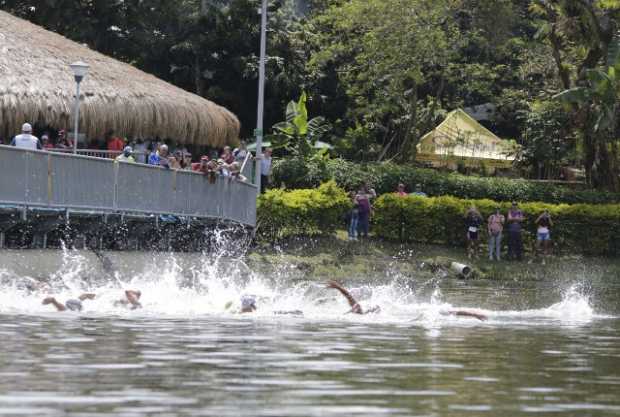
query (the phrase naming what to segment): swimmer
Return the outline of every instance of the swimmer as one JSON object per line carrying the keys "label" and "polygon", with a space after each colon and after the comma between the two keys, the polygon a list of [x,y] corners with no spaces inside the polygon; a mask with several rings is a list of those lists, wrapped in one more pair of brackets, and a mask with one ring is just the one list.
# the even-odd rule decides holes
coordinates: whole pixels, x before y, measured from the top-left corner
{"label": "swimmer", "polygon": [[89,293],[84,293],[77,298],[79,299],[69,299],[63,304],[59,302],[53,297],[48,297],[43,300],[42,304],[44,305],[53,304],[57,311],[64,311],[68,310],[73,311],[82,311],[83,307],[82,302],[88,299],[91,300],[95,298],[95,294]]}
{"label": "swimmer", "polygon": [[[257,311],[256,301],[256,297],[252,295],[245,295],[241,297],[241,309],[238,311],[241,313],[251,313]],[[288,311],[273,311],[273,315],[284,315],[299,316],[303,316],[303,312],[300,310],[292,310]],[[228,302],[226,306],[227,310],[232,304],[232,302]]]}
{"label": "swimmer", "polygon": [[241,297],[241,308],[240,312],[243,313],[248,313],[255,312],[257,309],[256,304],[256,300],[254,296],[246,295]]}
{"label": "swimmer", "polygon": [[380,306],[374,306],[368,310],[364,310],[361,306],[350,293],[349,291],[345,289],[342,285],[335,281],[330,281],[325,285],[329,288],[337,289],[347,300],[352,309],[346,313],[361,314],[377,313],[381,311]]}
{"label": "swimmer", "polygon": [[[336,289],[348,300],[351,309],[348,313],[360,314],[377,313],[381,311],[380,306],[375,306],[367,310],[362,309],[361,305],[354,298],[342,285],[335,281],[329,281],[326,287]],[[488,319],[486,315],[465,310],[447,310],[440,313],[444,315],[453,315],[459,317],[471,317],[476,318],[481,321]]]}
{"label": "swimmer", "polygon": [[485,321],[488,317],[485,315],[465,310],[448,310],[450,311],[446,311],[440,312],[440,314],[445,315],[451,315],[465,317],[472,317],[477,319],[481,321]]}
{"label": "swimmer", "polygon": [[119,300],[114,303],[115,306],[120,306],[127,307],[133,310],[143,307],[139,301],[141,297],[141,291],[137,290],[125,290],[125,298]]}

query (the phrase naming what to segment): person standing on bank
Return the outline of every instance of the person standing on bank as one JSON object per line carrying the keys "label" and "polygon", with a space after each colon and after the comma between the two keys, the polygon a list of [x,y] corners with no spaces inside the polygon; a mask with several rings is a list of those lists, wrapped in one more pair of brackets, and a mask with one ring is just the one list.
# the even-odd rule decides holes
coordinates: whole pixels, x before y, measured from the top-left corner
{"label": "person standing on bank", "polygon": [[32,135],[32,126],[28,123],[24,123],[22,127],[22,133],[14,137],[10,145],[18,148],[34,150],[38,149],[42,149],[41,145],[37,137]]}
{"label": "person standing on bank", "polygon": [[523,255],[522,228],[522,223],[525,219],[525,218],[516,201],[511,204],[512,205],[507,217],[509,238],[508,245],[508,257],[511,259],[516,259],[520,261],[523,259]]}
{"label": "person standing on bank", "polygon": [[495,254],[495,259],[500,262],[501,256],[501,244],[503,227],[505,222],[505,217],[501,213],[499,207],[495,207],[495,213],[488,217],[488,233],[489,239],[488,243],[489,251],[489,260],[493,261],[494,252]]}
{"label": "person standing on bank", "polygon": [[550,228],[554,225],[548,210],[546,208],[543,213],[538,217],[536,221],[537,229],[537,253],[541,255],[541,248],[542,250],[542,264],[545,265],[545,257],[549,256],[551,240],[550,237]]}
{"label": "person standing on bank", "polygon": [[270,178],[272,170],[272,148],[267,148],[259,158],[260,159],[261,191],[262,192],[266,191],[270,184]]}
{"label": "person standing on bank", "polygon": [[467,246],[468,258],[477,257],[477,251],[479,235],[479,231],[483,221],[482,217],[479,212],[473,204],[467,212],[465,217],[465,221],[467,229],[466,235],[467,239]]}
{"label": "person standing on bank", "polygon": [[358,237],[362,237],[367,238],[369,231],[369,224],[371,213],[372,207],[370,199],[376,198],[376,193],[374,189],[369,189],[367,185],[363,184],[356,195],[355,200],[358,205]]}
{"label": "person standing on bank", "polygon": [[349,196],[351,199],[353,205],[349,213],[348,218],[348,239],[356,241],[358,233],[359,213],[359,204],[357,201],[355,192],[351,192]]}

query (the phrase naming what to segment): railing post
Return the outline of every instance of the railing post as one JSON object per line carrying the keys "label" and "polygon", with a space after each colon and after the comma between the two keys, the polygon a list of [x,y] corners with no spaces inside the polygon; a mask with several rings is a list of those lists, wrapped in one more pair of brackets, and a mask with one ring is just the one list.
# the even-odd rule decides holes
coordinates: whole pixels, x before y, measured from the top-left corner
{"label": "railing post", "polygon": [[114,165],[114,177],[113,198],[113,208],[115,211],[118,207],[118,175],[119,167],[120,163],[117,163],[115,160]]}
{"label": "railing post", "polygon": [[51,154],[48,154],[47,157],[48,161],[47,180],[47,185],[48,203],[51,204],[53,199],[53,194],[52,167],[52,161]]}

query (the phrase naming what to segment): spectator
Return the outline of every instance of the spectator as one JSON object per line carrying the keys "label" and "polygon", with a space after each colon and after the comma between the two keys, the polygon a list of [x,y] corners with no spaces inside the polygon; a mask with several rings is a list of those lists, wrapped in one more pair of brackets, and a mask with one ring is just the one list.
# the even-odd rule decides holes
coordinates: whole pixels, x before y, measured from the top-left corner
{"label": "spectator", "polygon": [[493,256],[495,252],[496,261],[500,261],[502,233],[505,221],[505,217],[501,213],[499,207],[496,207],[494,213],[488,219],[488,231],[489,239],[488,243],[489,249],[489,260],[493,262]]}
{"label": "spectator", "polygon": [[224,162],[226,164],[231,164],[235,161],[235,157],[232,153],[230,146],[225,146],[222,153],[220,157]]}
{"label": "spectator", "polygon": [[352,191],[349,195],[352,201],[353,206],[348,216],[348,239],[357,241],[359,218],[359,210],[360,206],[356,198],[356,194]]}
{"label": "spectator", "polygon": [[218,171],[221,175],[226,177],[230,176],[230,172],[229,165],[221,158],[217,160],[218,166]]}
{"label": "spectator", "polygon": [[229,169],[231,178],[244,182],[246,182],[247,178],[243,175],[241,173],[241,164],[236,161],[229,165]]}
{"label": "spectator", "polygon": [[516,200],[512,205],[507,217],[509,238],[508,245],[508,258],[513,259],[522,260],[523,256],[523,245],[521,233],[522,228],[521,224],[524,220],[523,213],[519,209]]}
{"label": "spectator", "polygon": [[135,163],[135,159],[132,155],[133,151],[131,147],[129,146],[125,146],[123,150],[123,153],[115,158],[115,161],[126,162],[131,163]]}
{"label": "spectator", "polygon": [[538,217],[536,221],[537,229],[537,251],[540,255],[542,248],[542,264],[545,265],[545,257],[549,256],[551,239],[550,238],[550,228],[554,225],[548,210],[546,208],[543,213]]}
{"label": "spectator", "polygon": [[219,166],[216,160],[209,160],[207,164],[207,173],[209,181],[212,184],[216,182],[217,175],[219,171]]}
{"label": "spectator", "polygon": [[69,140],[64,129],[61,129],[59,132],[56,147],[60,149],[66,149],[64,150],[73,149],[73,141]]}
{"label": "spectator", "polygon": [[181,164],[184,170],[191,170],[192,168],[192,164],[191,159],[192,161],[192,156],[191,154],[187,152],[188,153],[183,153],[182,160],[182,164]]}
{"label": "spectator", "polygon": [[396,194],[401,197],[405,197],[409,195],[405,192],[405,186],[403,183],[399,183],[397,187],[397,189]]}
{"label": "spectator", "polygon": [[46,150],[53,149],[54,147],[54,145],[50,142],[49,137],[50,136],[46,133],[42,135],[41,139],[41,143],[42,149]]}
{"label": "spectator", "polygon": [[240,144],[239,148],[236,148],[233,152],[234,159],[241,164],[244,162],[248,154],[247,145],[245,141],[241,141]]}
{"label": "spectator", "polygon": [[367,185],[363,183],[355,197],[355,198],[359,206],[358,237],[362,237],[367,238],[369,231],[369,225],[372,208],[371,203],[371,199],[376,197],[376,193],[374,189],[369,190]]}
{"label": "spectator", "polygon": [[110,151],[110,158],[114,158],[120,154],[123,150],[125,146],[123,140],[118,137],[114,135],[114,130],[109,130],[106,135],[107,150]]}
{"label": "spectator", "polygon": [[168,146],[164,144],[159,146],[159,150],[152,152],[149,157],[148,164],[153,165],[160,166],[169,169],[170,165],[168,153]]}
{"label": "spectator", "polygon": [[467,237],[467,246],[468,258],[477,257],[477,250],[479,235],[479,230],[481,225],[483,221],[482,217],[479,212],[473,204],[466,214],[465,221],[467,229],[466,235]]}
{"label": "spectator", "polygon": [[270,183],[270,179],[272,168],[272,149],[268,147],[260,157],[259,156],[260,162],[260,167],[261,183],[262,193],[269,187]]}
{"label": "spectator", "polygon": [[139,138],[138,138],[134,147],[135,154],[135,158],[136,162],[143,164],[147,163],[147,146],[143,139]]}
{"label": "spectator", "polygon": [[175,151],[168,159],[170,168],[178,170],[183,169],[182,164],[182,155],[180,151]]}
{"label": "spectator", "polygon": [[205,155],[204,155],[200,158],[200,162],[196,163],[192,163],[191,166],[192,171],[196,172],[200,172],[204,174],[208,174],[208,167],[209,157]]}
{"label": "spectator", "polygon": [[28,123],[24,123],[22,126],[22,132],[20,135],[16,135],[12,140],[11,145],[22,149],[28,149],[32,150],[41,149],[41,144],[36,136],[32,136],[32,126]]}
{"label": "spectator", "polygon": [[414,193],[413,191],[412,195],[424,197],[428,197],[428,195],[421,190],[421,185],[416,183]]}

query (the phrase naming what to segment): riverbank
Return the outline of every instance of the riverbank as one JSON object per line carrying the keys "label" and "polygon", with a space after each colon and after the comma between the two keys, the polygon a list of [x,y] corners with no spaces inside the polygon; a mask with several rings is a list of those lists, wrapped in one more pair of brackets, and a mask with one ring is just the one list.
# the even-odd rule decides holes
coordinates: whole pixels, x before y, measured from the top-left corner
{"label": "riverbank", "polygon": [[523,262],[507,261],[496,262],[486,259],[486,248],[481,245],[479,257],[472,260],[468,259],[464,248],[412,243],[396,243],[377,238],[358,241],[347,241],[345,231],[339,231],[335,236],[329,237],[305,238],[301,237],[285,239],[274,245],[263,243],[252,249],[247,255],[248,263],[257,268],[277,268],[285,265],[296,279],[308,279],[308,275],[318,280],[332,279],[369,281],[377,274],[382,275],[387,273],[395,278],[404,278],[423,275],[430,279],[437,276],[456,277],[442,267],[446,262],[453,261],[470,265],[475,269],[471,279],[481,280],[514,281],[544,280],[553,277],[554,280],[566,275],[581,275],[585,278],[593,273],[614,276],[620,275],[620,259],[589,257],[578,255],[566,255],[550,256],[543,266],[538,259],[528,255]]}

